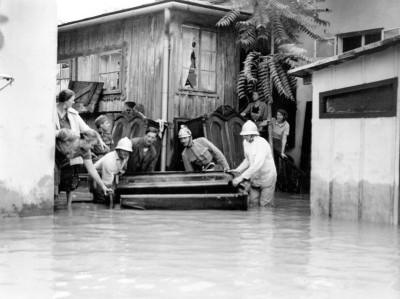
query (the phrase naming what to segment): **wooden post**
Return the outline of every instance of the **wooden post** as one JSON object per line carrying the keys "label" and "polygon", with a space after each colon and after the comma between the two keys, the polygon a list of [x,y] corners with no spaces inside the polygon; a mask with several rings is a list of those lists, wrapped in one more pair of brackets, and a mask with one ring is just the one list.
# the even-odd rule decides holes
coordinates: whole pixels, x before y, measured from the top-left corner
{"label": "wooden post", "polygon": [[[267,102],[268,108],[268,118],[270,121],[268,124],[268,141],[270,145],[272,154],[273,154],[273,148],[272,129],[272,105],[273,98],[272,100],[273,84],[272,78],[270,75],[270,86],[271,98],[268,99],[268,104]],[[274,54],[275,48],[274,41],[274,37],[273,26],[271,26],[271,54]]]}

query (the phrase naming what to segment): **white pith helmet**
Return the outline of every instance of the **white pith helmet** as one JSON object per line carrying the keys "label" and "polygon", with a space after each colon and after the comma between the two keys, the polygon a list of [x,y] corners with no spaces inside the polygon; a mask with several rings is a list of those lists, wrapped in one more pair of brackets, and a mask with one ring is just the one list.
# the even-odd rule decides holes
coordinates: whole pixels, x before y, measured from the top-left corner
{"label": "white pith helmet", "polygon": [[187,126],[183,125],[181,125],[181,128],[178,133],[178,138],[190,137],[192,136],[191,132]]}
{"label": "white pith helmet", "polygon": [[132,142],[126,137],[123,138],[119,141],[116,148],[114,149],[120,149],[125,151],[132,152]]}
{"label": "white pith helmet", "polygon": [[242,132],[241,130],[240,135],[260,135],[258,131],[257,127],[255,123],[249,120],[245,122],[242,127]]}

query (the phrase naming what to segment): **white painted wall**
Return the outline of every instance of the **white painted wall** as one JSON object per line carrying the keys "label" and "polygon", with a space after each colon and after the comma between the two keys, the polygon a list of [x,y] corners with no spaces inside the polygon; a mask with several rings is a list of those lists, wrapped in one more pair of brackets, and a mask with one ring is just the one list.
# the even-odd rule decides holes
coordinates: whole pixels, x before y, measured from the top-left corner
{"label": "white painted wall", "polygon": [[[0,92],[0,216],[47,214],[53,212],[53,199],[54,145],[55,144],[53,114],[55,102],[55,91],[57,32],[57,17],[55,1],[51,0],[34,1],[30,0],[1,0],[0,5],[0,13],[1,17],[0,30],[4,42],[0,50],[0,74],[9,74],[15,78],[15,82]],[[0,86],[4,86],[5,80],[0,80]]]}
{"label": "white painted wall", "polygon": [[[319,96],[321,92],[398,77],[400,73],[400,46],[395,46],[381,52],[358,58],[340,65],[324,69],[313,73],[312,163],[311,180],[311,210],[313,215],[330,215],[335,218],[397,224],[398,220],[399,157],[399,117],[333,119],[319,119]],[[397,115],[400,115],[400,93],[398,88],[397,105]]]}
{"label": "white painted wall", "polygon": [[[400,18],[398,17],[400,10],[400,0],[351,0],[326,0],[320,3],[320,7],[329,9],[333,12],[319,15],[323,19],[330,21],[330,27],[322,27],[317,30],[319,34],[325,37],[329,37],[343,33],[378,28],[382,27],[388,29],[400,27]],[[312,85],[302,86],[302,80],[299,80],[297,95],[296,136],[295,148],[288,152],[299,166],[301,155],[301,147],[303,135],[303,127],[306,103],[312,99]],[[313,57],[314,53],[314,41],[303,35],[299,38],[302,42],[301,47],[306,49],[308,56]]]}

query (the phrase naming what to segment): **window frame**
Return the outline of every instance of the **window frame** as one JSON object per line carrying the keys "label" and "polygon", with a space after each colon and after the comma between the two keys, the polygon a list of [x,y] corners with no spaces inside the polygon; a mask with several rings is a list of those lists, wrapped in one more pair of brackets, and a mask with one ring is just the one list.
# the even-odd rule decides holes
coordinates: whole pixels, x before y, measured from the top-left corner
{"label": "window frame", "polygon": [[[61,81],[69,79],[68,80],[67,89],[69,83],[72,79],[72,65],[73,63],[71,58],[69,59],[64,59],[57,61],[57,67],[58,73],[56,76],[56,88],[58,89],[57,85],[58,86],[60,86],[60,90],[56,90],[56,94],[58,95],[61,90],[62,92],[63,88],[61,86]],[[68,78],[66,77],[61,77],[61,67],[63,63],[68,63],[69,65],[69,71]],[[60,74],[60,78],[58,78],[58,74]],[[60,82],[60,84],[57,83]]]}
{"label": "window frame", "polygon": [[[397,104],[398,82],[398,77],[377,81],[369,83],[342,88],[319,93],[319,118],[322,119],[350,118],[365,118],[388,117],[393,117],[397,115]],[[335,96],[343,94],[350,94],[355,92],[362,91],[370,89],[375,89],[385,86],[392,86],[391,94],[389,99],[392,105],[390,110],[385,110],[373,112],[367,112],[363,111],[357,112],[337,112],[339,113],[325,111],[325,107],[326,101],[330,96]]]}
{"label": "window frame", "polygon": [[[98,82],[104,82],[100,80],[101,76],[106,74],[106,75],[114,73],[118,73],[118,88],[113,90],[108,90],[103,88],[102,94],[120,94],[122,91],[122,74],[123,54],[122,49],[118,49],[116,50],[102,52],[95,54],[93,54],[98,56]],[[107,56],[112,57],[110,56],[114,54],[120,54],[120,63],[119,70],[117,71],[101,72],[101,57],[103,56]]]}
{"label": "window frame", "polygon": [[[183,80],[183,74],[184,70],[183,63],[183,59],[182,59],[180,80],[179,84],[180,86],[179,90],[184,92],[188,91],[194,93],[204,93],[217,94],[217,74],[218,44],[217,40],[218,36],[216,31],[212,29],[207,28],[203,28],[199,26],[188,24],[182,24],[181,29],[182,51],[182,57],[183,55],[183,40],[184,28],[186,28],[198,30],[198,35],[199,39],[198,44],[198,56],[196,61],[197,63],[198,76],[197,83],[197,88],[192,88],[184,86]],[[215,52],[214,73],[214,90],[208,90],[203,87],[202,68],[203,65],[201,57],[203,46],[201,41],[203,32],[207,32],[215,34],[215,49],[209,52]]]}
{"label": "window frame", "polygon": [[341,54],[350,51],[354,50],[354,49],[343,52],[343,38],[361,36],[361,43],[360,47],[366,46],[365,41],[365,36],[370,34],[379,33],[381,34],[381,39],[379,40],[382,40],[382,32],[384,28],[383,27],[381,28],[376,28],[365,30],[350,32],[339,34],[336,35],[337,39],[337,54]]}

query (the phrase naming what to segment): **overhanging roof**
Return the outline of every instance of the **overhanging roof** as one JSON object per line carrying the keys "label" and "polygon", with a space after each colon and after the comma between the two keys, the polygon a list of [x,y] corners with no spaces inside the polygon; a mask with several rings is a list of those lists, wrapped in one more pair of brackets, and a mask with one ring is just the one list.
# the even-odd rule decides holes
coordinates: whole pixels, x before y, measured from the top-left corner
{"label": "overhanging roof", "polygon": [[[221,17],[223,16],[231,10],[230,8],[207,4],[182,0],[176,0],[174,1],[168,0],[150,3],[139,6],[99,15],[58,25],[58,31],[60,32],[98,24],[142,15],[160,12],[167,8],[170,9],[175,9],[189,12],[206,14]],[[241,12],[241,15],[248,18],[251,14],[247,12]]]}
{"label": "overhanging roof", "polygon": [[308,76],[314,72],[325,68],[344,63],[344,62],[355,59],[362,56],[382,51],[390,47],[400,44],[400,35],[392,38],[383,40],[349,51],[339,55],[334,56],[312,63],[299,67],[289,71],[288,73],[293,76],[302,77]]}

